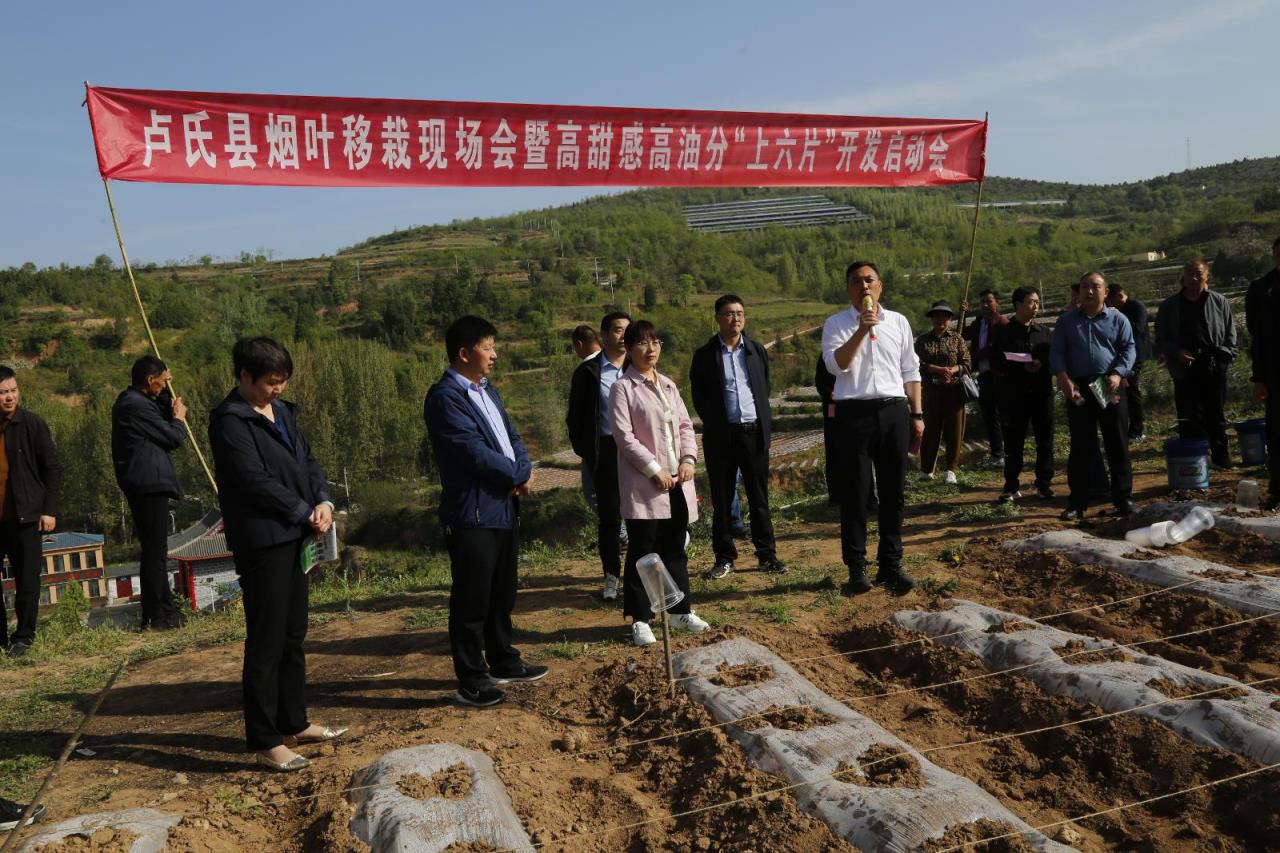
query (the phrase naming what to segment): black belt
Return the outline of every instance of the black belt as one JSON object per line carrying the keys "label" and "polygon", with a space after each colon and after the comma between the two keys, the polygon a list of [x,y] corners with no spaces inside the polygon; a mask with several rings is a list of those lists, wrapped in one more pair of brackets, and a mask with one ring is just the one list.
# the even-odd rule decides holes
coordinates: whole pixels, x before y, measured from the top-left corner
{"label": "black belt", "polygon": [[842,408],[853,410],[875,410],[896,405],[904,405],[908,400],[904,397],[882,397],[880,398],[836,400],[835,404],[838,410]]}
{"label": "black belt", "polygon": [[738,432],[755,432],[759,430],[759,422],[750,422],[748,423],[730,424],[730,430]]}

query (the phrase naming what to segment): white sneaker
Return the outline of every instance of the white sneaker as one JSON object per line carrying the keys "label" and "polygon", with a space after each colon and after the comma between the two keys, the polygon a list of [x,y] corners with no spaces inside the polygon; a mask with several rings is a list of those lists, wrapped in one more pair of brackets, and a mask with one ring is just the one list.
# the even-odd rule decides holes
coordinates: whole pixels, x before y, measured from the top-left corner
{"label": "white sneaker", "polygon": [[650,627],[647,623],[638,621],[633,623],[632,628],[634,646],[643,647],[656,643],[656,639]]}
{"label": "white sneaker", "polygon": [[934,479],[934,474],[932,473],[920,472],[917,477],[917,481],[930,481]]}
{"label": "white sneaker", "polygon": [[610,574],[606,574],[603,586],[602,595],[602,599],[606,601],[613,601],[617,599],[621,586],[621,581],[618,576]]}
{"label": "white sneaker", "polygon": [[696,634],[704,632],[710,628],[709,623],[699,617],[692,611],[687,614],[676,614],[671,617],[671,623],[674,628],[686,630]]}
{"label": "white sneaker", "polygon": [[958,482],[957,476],[955,472],[951,470],[947,470],[944,475],[944,483],[949,484],[957,484]]}

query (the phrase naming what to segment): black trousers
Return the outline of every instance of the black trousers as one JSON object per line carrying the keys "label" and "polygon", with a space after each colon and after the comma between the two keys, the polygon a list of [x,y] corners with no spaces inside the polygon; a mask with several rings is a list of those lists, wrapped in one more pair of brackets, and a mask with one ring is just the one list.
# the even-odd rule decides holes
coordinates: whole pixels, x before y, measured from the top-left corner
{"label": "black trousers", "polygon": [[1095,460],[1098,454],[1100,431],[1107,465],[1109,470],[1112,500],[1116,503],[1130,499],[1132,492],[1132,472],[1128,447],[1128,411],[1125,399],[1125,389],[1121,386],[1119,403],[1101,407],[1090,390],[1085,387],[1090,379],[1074,380],[1080,388],[1084,403],[1077,405],[1070,402],[1067,407],[1070,444],[1068,467],[1069,506],[1083,511],[1088,506],[1094,479]]}
{"label": "black trousers", "polygon": [[1129,419],[1128,434],[1129,438],[1136,438],[1145,434],[1144,396],[1140,383],[1142,366],[1142,362],[1135,362],[1131,375],[1128,381],[1127,394],[1128,415]]}
{"label": "black trousers", "polygon": [[1049,488],[1054,474],[1053,421],[1054,417],[1054,396],[1046,389],[1045,393],[1006,392],[1001,401],[1005,445],[1004,489],[1009,492],[1018,491],[1024,463],[1025,443],[1029,426],[1034,435],[1036,452],[1034,485],[1038,488]]}
{"label": "black trousers", "polygon": [[959,383],[943,384],[925,381],[922,385],[922,407],[925,418],[925,427],[920,450],[920,469],[922,473],[934,474],[941,443],[945,440],[947,447],[945,470],[959,470],[965,427],[965,400],[963,388]]}
{"label": "black trousers", "polygon": [[[0,561],[7,557],[15,587],[14,607],[17,625],[11,639],[15,642],[32,643],[35,635],[38,611],[41,567],[43,562],[41,539],[37,523],[20,524],[15,521],[0,522]],[[7,633],[7,614],[0,593],[0,645],[6,645],[9,640]]]}
{"label": "black trousers", "polygon": [[169,498],[162,494],[143,495],[126,493],[137,537],[141,547],[139,579],[141,584],[141,627],[177,627],[181,618],[173,596],[167,575],[167,540],[169,513]]}
{"label": "black trousers", "polygon": [[1001,378],[991,371],[978,374],[979,396],[978,403],[984,425],[988,438],[990,452],[993,457],[1004,456],[1004,441],[1001,424],[999,382]]}
{"label": "black trousers", "polygon": [[864,568],[866,560],[866,530],[873,494],[873,474],[879,502],[877,563],[881,573],[900,570],[903,554],[902,533],[905,505],[904,495],[909,443],[908,412],[905,399],[890,398],[877,401],[840,401],[836,403],[836,419],[834,434],[838,455],[838,475],[841,480],[841,546],[843,562],[852,570]]}
{"label": "black trousers", "polygon": [[736,493],[737,472],[741,471],[748,504],[751,540],[757,558],[762,561],[776,558],[776,547],[768,500],[769,458],[758,425],[730,426],[728,433],[710,438],[704,435],[704,451],[713,508],[712,529],[712,543],[716,562],[737,559],[738,553],[731,531],[730,508]]}
{"label": "black trousers", "polygon": [[621,528],[620,494],[618,480],[616,443],[611,436],[601,436],[599,440],[598,457],[594,475],[597,517],[597,540],[603,575],[621,576],[621,550],[619,540],[619,532]]}
{"label": "black trousers", "polygon": [[1228,379],[1226,365],[1215,365],[1208,369],[1191,371],[1182,378],[1173,380],[1179,435],[1184,438],[1205,439],[1209,440],[1211,457],[1217,463],[1229,462],[1229,448],[1226,427],[1225,405]]}
{"label": "black trousers", "polygon": [[303,643],[307,633],[309,580],[298,565],[303,540],[299,540],[233,555],[243,594],[246,630],[242,683],[247,748],[254,752],[282,745],[284,737],[296,734],[309,726],[305,699],[306,671]]}
{"label": "black trousers", "polygon": [[623,577],[623,614],[635,621],[649,623],[653,618],[653,613],[636,565],[639,558],[650,553],[658,553],[677,587],[685,594],[683,599],[669,610],[672,614],[688,614],[691,610],[687,557],[685,551],[689,512],[682,487],[671,491],[671,519],[627,519],[628,544]]}
{"label": "black trousers", "polygon": [[513,626],[511,617],[516,597],[517,563],[519,542],[517,529],[466,528],[448,530],[445,535],[451,563],[448,633],[455,674],[461,687],[474,691],[488,683],[488,672],[507,673],[518,671],[522,665],[520,654],[512,646]]}

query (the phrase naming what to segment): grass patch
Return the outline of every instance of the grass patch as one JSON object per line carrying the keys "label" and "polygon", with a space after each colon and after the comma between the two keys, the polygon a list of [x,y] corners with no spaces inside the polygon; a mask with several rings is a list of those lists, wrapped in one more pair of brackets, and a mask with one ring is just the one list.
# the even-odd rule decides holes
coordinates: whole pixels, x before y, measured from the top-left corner
{"label": "grass patch", "polygon": [[40,754],[23,753],[12,757],[0,759],[0,792],[7,798],[24,803],[34,796],[43,780],[39,772],[51,759]]}
{"label": "grass patch", "polygon": [[421,629],[431,629],[445,626],[448,622],[448,608],[442,607],[419,608],[412,610],[404,616],[405,627],[412,630]]}
{"label": "grass patch", "polygon": [[1013,518],[1019,516],[1019,510],[1015,502],[1007,503],[978,503],[960,507],[942,516],[940,520],[944,522],[969,522]]}
{"label": "grass patch", "polygon": [[260,804],[255,798],[247,797],[244,793],[228,787],[218,788],[214,795],[216,801],[232,814],[243,816],[256,817],[260,811]]}
{"label": "grass patch", "polygon": [[791,614],[788,606],[780,601],[756,604],[751,610],[757,615],[769,622],[781,625],[789,625],[795,623],[795,618]]}
{"label": "grass patch", "polygon": [[942,548],[936,557],[937,561],[950,566],[957,566],[963,562],[965,547],[964,543],[948,545]]}
{"label": "grass patch", "polygon": [[919,580],[918,585],[922,592],[932,597],[949,597],[959,590],[959,581],[953,577],[942,579],[932,576]]}
{"label": "grass patch", "polygon": [[560,660],[575,660],[590,655],[598,655],[602,653],[608,642],[587,643],[583,642],[575,642],[563,639],[557,642],[546,644],[532,654],[533,658],[539,660],[555,659]]}

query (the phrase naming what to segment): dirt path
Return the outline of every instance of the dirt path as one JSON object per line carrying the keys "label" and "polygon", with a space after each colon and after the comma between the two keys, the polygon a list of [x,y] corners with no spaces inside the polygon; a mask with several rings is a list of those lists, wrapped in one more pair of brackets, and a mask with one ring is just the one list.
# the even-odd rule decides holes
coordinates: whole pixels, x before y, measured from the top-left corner
{"label": "dirt path", "polygon": [[[435,741],[455,742],[490,754],[529,833],[549,850],[852,850],[782,793],[685,818],[605,835],[613,827],[766,791],[784,783],[747,765],[741,751],[719,729],[634,748],[597,751],[606,746],[706,726],[711,718],[681,692],[669,699],[662,683],[661,646],[637,651],[616,609],[598,600],[598,566],[589,560],[569,560],[526,573],[515,616],[519,647],[554,670],[542,684],[513,686],[507,703],[485,711],[464,711],[450,702],[453,684],[445,627],[411,628],[411,613],[447,604],[445,592],[408,595],[393,610],[336,617],[313,628],[308,639],[309,703],[315,721],[353,727],[341,745],[303,748],[316,762],[304,773],[282,777],[255,770],[242,752],[238,645],[207,648],[140,664],[126,674],[104,704],[85,744],[97,754],[70,762],[48,800],[51,817],[146,805],[185,815],[171,850],[356,850],[345,827],[351,813],[339,794],[356,770],[389,749]],[[835,516],[819,501],[778,518],[779,552],[793,570],[783,577],[742,570],[722,582],[694,581],[694,607],[716,627],[709,636],[676,635],[677,650],[726,636],[748,636],[787,659],[826,656],[796,665],[800,672],[835,698],[857,697],[982,674],[986,667],[959,651],[926,643],[866,654],[861,649],[913,638],[885,621],[897,609],[937,606],[923,590],[898,599],[879,591],[845,600],[832,587],[843,578]],[[1174,591],[1112,608],[1109,602],[1149,589],[1098,568],[1043,555],[1014,556],[996,542],[1057,527],[1062,501],[1028,501],[1016,519],[965,518],[956,513],[991,502],[997,488],[977,486],[947,497],[941,517],[938,505],[908,507],[907,569],[937,590],[953,579],[957,595],[1029,616],[1094,605],[1096,609],[1052,625],[1130,643],[1235,620],[1238,613]],[[1127,716],[1042,735],[931,753],[933,761],[976,782],[1033,826],[1224,777],[1255,766],[1237,755],[1192,744],[1152,721]],[[1077,828],[1081,850],[1258,850],[1274,844],[1280,824],[1274,802],[1280,779],[1261,776],[1090,822]],[[1043,693],[1025,679],[1000,675],[946,688],[847,703],[916,747],[926,749],[1092,716],[1097,709]],[[1245,680],[1280,675],[1280,632],[1269,623],[1150,646],[1149,652]],[[1250,569],[1280,569],[1280,548],[1211,532],[1177,550],[1239,565],[1244,544]],[[1140,500],[1163,495],[1163,476],[1149,472],[1136,478]],[[945,546],[967,544],[960,564],[938,559]],[[57,698],[83,708],[93,699],[87,691]],[[51,734],[38,718],[30,720],[32,738]],[[691,568],[696,572],[709,560],[702,544]],[[1116,525],[1095,530],[1115,536]]]}

